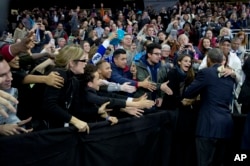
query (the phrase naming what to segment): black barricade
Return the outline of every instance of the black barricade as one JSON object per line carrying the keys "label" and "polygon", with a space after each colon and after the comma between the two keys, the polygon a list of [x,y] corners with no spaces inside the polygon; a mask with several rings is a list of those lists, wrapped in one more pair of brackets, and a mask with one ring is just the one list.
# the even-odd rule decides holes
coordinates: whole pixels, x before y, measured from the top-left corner
{"label": "black barricade", "polygon": [[[162,111],[146,115],[140,118],[127,118],[121,119],[117,125],[111,126],[107,121],[90,124],[90,134],[82,133],[78,133],[76,128],[72,127],[37,132],[7,137],[0,137],[0,166],[6,166],[34,165],[37,166],[54,166],[58,165],[63,166],[141,166],[172,166],[170,159],[181,160],[180,156],[172,156],[173,143],[179,144],[177,142],[173,141],[174,125],[173,111]],[[245,118],[245,116],[234,116],[235,130],[232,146],[232,150],[228,159],[227,166],[233,165],[237,166],[242,164],[244,165],[247,163],[236,160],[235,156],[242,157],[243,152],[240,149],[240,144]]]}
{"label": "black barricade", "polygon": [[121,119],[117,125],[110,126],[108,122],[101,122],[94,124],[90,124],[90,134],[78,133],[74,127],[64,128],[53,130],[36,132],[14,136],[0,138],[0,165],[4,166],[15,165],[38,165],[44,166],[53,165],[72,166],[76,165],[87,166],[134,166],[132,165],[138,166],[142,165],[146,166],[155,165],[159,166],[167,164],[170,145],[163,142],[171,142],[171,129],[169,115],[166,111],[162,112],[146,115],[140,118],[129,118]]}

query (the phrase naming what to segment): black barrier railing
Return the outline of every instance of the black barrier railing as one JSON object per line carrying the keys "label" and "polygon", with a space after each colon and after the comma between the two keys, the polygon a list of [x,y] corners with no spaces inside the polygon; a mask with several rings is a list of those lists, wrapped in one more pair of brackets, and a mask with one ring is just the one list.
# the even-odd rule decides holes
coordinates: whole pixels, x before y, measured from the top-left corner
{"label": "black barrier railing", "polygon": [[[19,166],[23,165],[48,166],[52,165],[71,166],[151,166],[173,166],[173,160],[183,160],[180,157],[179,152],[172,153],[174,146],[179,144],[179,142],[174,141],[175,136],[174,127],[175,112],[171,111],[162,111],[146,115],[140,118],[129,118],[121,119],[117,125],[110,126],[108,122],[101,122],[89,124],[90,128],[90,134],[82,133],[78,133],[74,127],[63,128],[18,135],[6,137],[0,137],[0,166]],[[241,154],[239,148],[241,135],[245,116],[234,116],[236,131],[232,145],[232,151],[228,159],[229,162],[227,166],[235,165],[234,159],[236,154]],[[183,135],[180,140],[188,139],[187,135]],[[181,150],[182,152],[185,148],[184,146]]]}

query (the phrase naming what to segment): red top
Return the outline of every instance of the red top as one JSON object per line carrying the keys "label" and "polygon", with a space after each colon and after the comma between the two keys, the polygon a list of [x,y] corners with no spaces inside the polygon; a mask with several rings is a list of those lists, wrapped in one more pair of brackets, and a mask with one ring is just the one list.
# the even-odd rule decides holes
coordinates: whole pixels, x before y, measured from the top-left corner
{"label": "red top", "polygon": [[10,49],[10,45],[7,44],[5,45],[4,46],[0,48],[0,52],[4,58],[7,62],[9,62],[15,57],[11,54]]}

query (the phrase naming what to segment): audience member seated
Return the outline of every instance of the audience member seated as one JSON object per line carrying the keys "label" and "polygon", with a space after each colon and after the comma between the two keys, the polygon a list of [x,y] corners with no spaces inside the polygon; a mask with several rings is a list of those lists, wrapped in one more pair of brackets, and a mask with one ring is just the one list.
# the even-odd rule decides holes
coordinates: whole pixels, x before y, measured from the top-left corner
{"label": "audience member seated", "polygon": [[[209,38],[205,37],[201,39],[201,45],[198,47],[201,53],[202,57],[205,57],[207,53],[209,50],[209,49],[213,48],[211,46],[211,40]],[[199,60],[200,62],[201,64],[201,60]]]}
{"label": "audience member seated", "polygon": [[162,49],[161,53],[162,51],[161,58],[161,65],[166,67],[167,71],[169,71],[172,67],[173,69],[173,60],[169,57],[171,50],[170,46],[167,44],[162,44]]}
{"label": "audience member seated", "polygon": [[190,40],[191,43],[195,43],[197,37],[193,28],[192,27],[191,23],[187,22],[186,21],[183,25],[183,28],[179,30],[178,31],[178,36],[182,34],[188,35],[187,36]]}
{"label": "audience member seated", "polygon": [[[217,39],[213,34],[212,30],[207,30],[204,37],[205,37],[209,39],[211,44],[210,43],[210,47],[215,48],[217,44]],[[199,41],[198,47],[200,48],[202,44],[202,39],[203,39],[202,37]]]}
{"label": "audience member seated", "polygon": [[15,28],[13,39],[15,43],[18,39],[23,39],[28,33],[28,31],[24,26],[22,22],[19,22],[17,25],[16,30]]}
{"label": "audience member seated", "polygon": [[186,52],[186,54],[192,55],[190,56],[193,57],[194,65],[193,63],[193,67],[196,71],[198,69],[199,65],[200,65],[199,60],[202,60],[203,58],[199,50],[196,46],[193,46],[193,44],[189,43],[189,38],[184,34],[182,34],[178,37],[179,49],[175,52],[174,57],[174,65],[178,64],[177,63],[178,56]]}
{"label": "audience member seated", "polygon": [[45,29],[45,27],[41,22],[37,22],[36,24],[35,22],[33,29],[32,27],[32,32],[33,30],[35,34],[34,39],[35,46],[32,48],[31,52],[33,53],[37,53],[41,52],[45,44],[48,44],[50,40],[50,36],[49,35]]}
{"label": "audience member seated", "polygon": [[54,38],[56,42],[55,45],[58,45],[58,39],[60,38],[64,38],[66,42],[68,39],[68,35],[66,31],[64,30],[63,25],[64,24],[60,23],[56,26],[58,27],[52,32],[53,38]]}
{"label": "audience member seated", "polygon": [[230,38],[230,41],[233,37],[231,31],[231,29],[224,27],[220,29],[220,32],[218,37],[217,38],[217,46],[219,46],[219,43],[222,37],[226,36]]}
{"label": "audience member seated", "polygon": [[248,42],[248,38],[246,32],[242,31],[240,31],[236,34],[236,38],[237,36],[241,41],[240,48],[239,48],[242,53],[244,54],[246,51],[246,47],[249,41]]}

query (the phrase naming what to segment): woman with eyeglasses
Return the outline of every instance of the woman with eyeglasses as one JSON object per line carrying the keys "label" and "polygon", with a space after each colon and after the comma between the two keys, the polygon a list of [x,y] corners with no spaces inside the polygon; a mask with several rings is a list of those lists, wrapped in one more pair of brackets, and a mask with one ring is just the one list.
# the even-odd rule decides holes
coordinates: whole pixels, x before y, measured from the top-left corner
{"label": "woman with eyeglasses", "polygon": [[70,124],[74,126],[81,132],[89,132],[89,127],[87,123],[79,119],[72,115],[72,113],[76,107],[77,101],[79,82],[76,75],[80,75],[84,73],[84,68],[88,61],[88,57],[84,54],[83,50],[80,46],[72,45],[68,45],[61,49],[58,54],[55,58],[55,68],[52,70],[58,72],[60,76],[64,78],[64,86],[60,89],[49,86],[46,86],[44,94],[43,107],[46,114],[46,119],[48,123],[47,126],[50,128],[55,128],[66,127]]}

